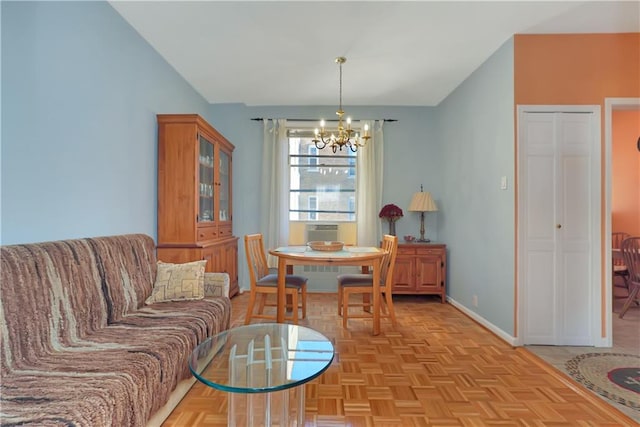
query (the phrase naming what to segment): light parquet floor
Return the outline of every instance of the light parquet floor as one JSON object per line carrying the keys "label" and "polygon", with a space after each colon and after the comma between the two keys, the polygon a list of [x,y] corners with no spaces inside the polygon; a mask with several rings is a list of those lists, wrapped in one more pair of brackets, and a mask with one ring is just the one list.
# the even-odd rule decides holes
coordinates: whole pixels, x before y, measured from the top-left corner
{"label": "light parquet floor", "polygon": [[[575,346],[526,346],[527,349],[561,372],[567,373],[566,362],[581,354],[592,353],[616,353],[636,355],[640,355],[640,307],[633,304],[621,320],[618,316],[628,294],[625,290],[616,289],[617,297],[614,301],[612,317],[613,341],[613,346],[609,348],[602,348]],[[609,404],[614,406],[633,419],[640,425],[640,411],[614,402],[597,394],[595,394]]]}
{"label": "light parquet floor", "polygon": [[[336,294],[308,294],[308,317],[299,324],[320,331],[333,342],[336,353],[333,363],[324,374],[306,385],[306,426],[596,426],[632,426],[637,424],[621,412],[593,396],[526,350],[513,348],[448,304],[441,304],[437,298],[421,296],[395,296],[394,301],[399,324],[393,327],[388,319],[382,319],[382,333],[375,337],[371,335],[371,321],[363,319],[349,320],[349,328],[344,330],[336,306]],[[227,395],[197,382],[165,422],[164,427],[191,426],[226,426]],[[242,325],[249,294],[243,294],[232,299],[232,326]]]}

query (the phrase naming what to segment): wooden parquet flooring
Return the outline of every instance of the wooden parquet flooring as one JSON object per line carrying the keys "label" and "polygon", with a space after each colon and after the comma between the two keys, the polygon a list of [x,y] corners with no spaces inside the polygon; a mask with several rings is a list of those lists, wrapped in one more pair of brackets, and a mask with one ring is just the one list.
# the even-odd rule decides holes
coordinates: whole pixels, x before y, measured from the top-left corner
{"label": "wooden parquet flooring", "polygon": [[[598,399],[524,349],[515,349],[448,304],[440,304],[439,299],[423,296],[395,296],[394,301],[399,324],[394,328],[388,319],[383,319],[381,335],[371,336],[371,321],[367,319],[350,319],[348,329],[344,329],[336,307],[336,294],[309,294],[308,299],[308,316],[300,324],[320,331],[333,342],[336,353],[333,363],[324,374],[306,385],[306,426],[632,426],[637,424],[621,412]],[[163,427],[192,426],[226,426],[227,395],[197,382],[165,422]],[[248,293],[233,298],[233,327],[243,324]]]}

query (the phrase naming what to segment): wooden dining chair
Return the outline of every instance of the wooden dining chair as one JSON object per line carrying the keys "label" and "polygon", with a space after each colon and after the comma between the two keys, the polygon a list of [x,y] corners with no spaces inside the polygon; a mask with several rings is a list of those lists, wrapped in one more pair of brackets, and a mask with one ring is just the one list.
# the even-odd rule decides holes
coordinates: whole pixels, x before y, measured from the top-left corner
{"label": "wooden dining chair", "polygon": [[630,237],[623,240],[621,244],[621,249],[624,261],[628,269],[628,276],[627,281],[629,288],[629,294],[619,314],[619,318],[622,318],[627,311],[634,302],[638,303],[637,298],[640,291],[640,237]]}
{"label": "wooden dining chair", "polygon": [[[623,282],[623,286],[616,286],[619,287],[624,287],[629,292],[628,278],[629,274],[628,269],[623,259],[613,259],[612,271],[613,275],[612,280],[612,300],[615,300],[616,277],[620,277]],[[622,241],[630,236],[630,234],[625,232],[612,232],[612,249],[620,249]]]}
{"label": "wooden dining chair", "polygon": [[[342,274],[338,276],[338,314],[343,317],[343,328],[347,327],[348,318],[372,318],[370,297],[373,295],[373,274]],[[385,235],[383,238],[381,248],[387,252],[380,261],[381,317],[391,318],[393,326],[397,324],[392,298],[393,276],[397,252],[398,242],[397,236]],[[351,294],[362,294],[362,303],[357,303],[350,302]],[[361,313],[349,313],[349,307],[360,307],[363,309]]]}
{"label": "wooden dining chair", "polygon": [[[277,285],[278,277],[277,273],[271,272],[268,266],[263,244],[263,234],[251,234],[244,237],[245,249],[250,279],[250,297],[245,318],[245,324],[249,324],[252,318],[259,318],[276,320],[276,315],[264,314],[264,308],[277,306],[276,302],[266,300],[270,294],[277,298]],[[292,315],[288,317],[284,315],[286,320],[291,320],[294,324],[298,324],[298,309],[302,310],[302,318],[306,317],[307,278],[299,275],[285,275],[285,294],[292,299]],[[257,295],[261,296],[257,313],[254,313]],[[299,294],[301,300],[299,305]]]}

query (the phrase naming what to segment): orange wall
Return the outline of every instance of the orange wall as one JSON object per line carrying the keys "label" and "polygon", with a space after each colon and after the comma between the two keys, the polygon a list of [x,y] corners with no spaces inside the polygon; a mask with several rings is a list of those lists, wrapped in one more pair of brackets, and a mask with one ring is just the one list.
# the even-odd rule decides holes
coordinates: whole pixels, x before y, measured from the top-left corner
{"label": "orange wall", "polygon": [[[602,159],[604,159],[604,98],[640,97],[640,33],[625,33],[623,34],[567,34],[545,35],[514,35],[514,93],[515,105],[600,105],[602,113]],[[610,308],[606,307],[605,262],[603,249],[601,287],[602,306],[600,310],[601,324],[601,336],[606,337],[606,315]],[[604,233],[604,185],[601,191],[603,204],[601,210],[603,214],[601,232]],[[601,173],[604,181],[604,167]],[[606,239],[602,236],[603,246]]]}
{"label": "orange wall", "polygon": [[514,35],[514,92],[516,104],[539,104],[543,105],[562,104],[604,104],[604,97],[640,97],[640,33],[626,33],[624,34],[581,34],[559,35]]}
{"label": "orange wall", "polygon": [[635,236],[640,236],[640,153],[637,148],[637,142],[640,137],[640,111],[620,111],[613,111],[612,118],[612,231],[623,231]]}

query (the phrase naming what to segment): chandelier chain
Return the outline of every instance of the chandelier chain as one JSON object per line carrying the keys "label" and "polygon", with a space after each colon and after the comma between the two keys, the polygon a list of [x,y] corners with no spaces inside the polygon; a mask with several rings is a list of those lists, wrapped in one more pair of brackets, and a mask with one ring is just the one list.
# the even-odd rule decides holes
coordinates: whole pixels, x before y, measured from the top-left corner
{"label": "chandelier chain", "polygon": [[342,62],[340,62],[339,65],[339,108],[341,112],[342,110]]}

